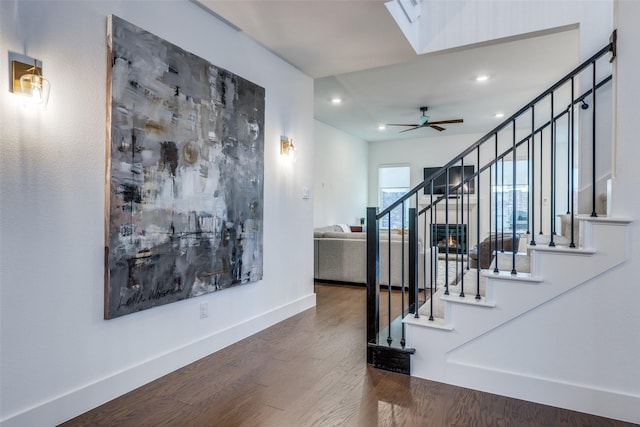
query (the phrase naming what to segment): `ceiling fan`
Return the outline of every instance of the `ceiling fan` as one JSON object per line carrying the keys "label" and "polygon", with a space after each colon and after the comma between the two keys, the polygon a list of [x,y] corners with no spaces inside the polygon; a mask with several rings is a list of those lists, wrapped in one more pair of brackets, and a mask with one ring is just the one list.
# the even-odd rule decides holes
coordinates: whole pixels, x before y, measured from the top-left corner
{"label": "ceiling fan", "polygon": [[430,117],[425,114],[428,110],[428,107],[420,107],[420,110],[423,114],[415,124],[389,124],[386,126],[408,126],[412,128],[404,130],[399,133],[410,131],[424,127],[430,127],[439,131],[443,131],[446,129],[438,125],[445,124],[462,123],[464,119],[456,119],[440,121],[429,121]]}

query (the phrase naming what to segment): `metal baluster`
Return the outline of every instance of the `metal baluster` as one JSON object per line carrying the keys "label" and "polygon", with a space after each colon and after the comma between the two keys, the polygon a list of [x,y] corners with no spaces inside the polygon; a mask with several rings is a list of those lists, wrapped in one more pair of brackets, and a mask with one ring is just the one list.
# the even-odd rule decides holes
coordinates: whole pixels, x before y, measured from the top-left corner
{"label": "metal baluster", "polygon": [[593,69],[592,78],[592,210],[591,217],[597,217],[596,208],[596,63],[595,59],[592,63],[592,71]]}
{"label": "metal baluster", "polygon": [[388,333],[387,342],[390,346],[392,342],[391,331],[391,323],[392,319],[391,310],[391,257],[391,210],[388,214],[388,240],[387,244],[388,248],[388,283],[387,287],[388,295],[388,305],[387,309],[388,319]]}
{"label": "metal baluster", "polygon": [[[573,171],[575,166],[574,162],[575,138],[575,113],[573,110],[570,119],[571,137],[570,141],[571,151],[570,163],[571,175],[571,180],[569,184],[571,193],[571,204],[567,208],[571,216],[571,241],[569,244],[570,249],[576,247],[573,230],[574,220],[573,204],[574,194],[574,182]],[[571,79],[571,103],[573,106],[574,93],[575,89],[573,76]],[[591,216],[597,215],[595,213],[595,169],[592,182],[594,194],[594,210],[591,214]],[[596,90],[594,81],[593,94],[593,99],[595,100]],[[595,101],[591,107],[595,110]],[[594,64],[594,73],[595,71],[595,62]],[[592,136],[595,138],[595,132]],[[595,150],[593,155],[595,159]]]}
{"label": "metal baluster", "polygon": [[[463,255],[462,248],[462,239],[461,237],[464,226],[464,182],[464,158],[461,158],[461,184],[458,190],[460,201],[460,221],[456,221],[457,235],[456,261],[456,279],[458,276],[459,255]],[[459,297],[465,297],[464,290],[464,273],[461,278],[460,293]]]}
{"label": "metal baluster", "polygon": [[[505,212],[504,205],[504,192],[505,194],[504,187],[504,156],[501,159],[501,241],[500,250],[503,254],[504,252],[504,210]],[[496,256],[496,266],[497,264],[497,254]]]}
{"label": "metal baluster", "polygon": [[543,171],[543,132],[541,129],[540,134],[540,190],[540,230],[539,234],[543,236],[543,187],[542,183]]}
{"label": "metal baluster", "polygon": [[[526,186],[527,190],[527,194],[529,194],[530,182],[531,181],[530,176],[531,172],[530,165],[530,158],[531,140],[529,137],[527,140],[527,182]],[[530,209],[528,205],[527,207],[527,228],[526,235],[530,235]],[[529,202],[529,198],[527,198],[527,205]],[[533,133],[532,136],[533,138]]]}
{"label": "metal baluster", "polygon": [[516,244],[516,229],[517,207],[517,178],[516,171],[517,173],[516,148],[517,150],[516,141],[516,122],[514,118],[513,122],[512,135],[512,141],[513,145],[512,152],[513,159],[512,164],[512,200],[513,198],[512,207],[512,269],[511,274],[516,276],[517,272],[515,267],[516,259],[516,253],[517,249]]}
{"label": "metal baluster", "polygon": [[[480,174],[480,148],[478,145],[477,152],[477,168],[478,172],[476,180],[477,191],[476,222],[477,259],[476,274],[476,280],[477,286],[475,299],[481,299],[480,292],[480,270],[481,272],[480,263],[480,218],[481,200],[480,193],[481,189]],[[470,256],[468,254],[467,267],[469,267]],[[491,187],[489,187],[489,198],[491,191]],[[489,200],[489,207],[490,205],[490,198]],[[490,215],[489,218],[490,221]],[[489,228],[490,231],[490,225]]]}
{"label": "metal baluster", "polygon": [[[469,237],[465,234],[465,246],[464,246],[466,254],[466,268],[468,272],[470,269],[470,246],[469,242],[471,241]],[[471,214],[470,209],[470,192],[471,184],[469,183],[466,195],[467,195],[467,221],[470,223]],[[470,233],[470,227],[468,227],[468,233]],[[479,221],[477,224],[477,229],[479,226]],[[480,163],[478,161],[478,169]],[[464,256],[463,258],[463,266],[464,264]]]}
{"label": "metal baluster", "polygon": [[[492,198],[496,200],[498,199],[493,193],[493,176],[495,169],[495,164],[491,164],[489,168],[489,190],[488,211],[488,215],[489,220],[488,222],[489,239],[488,249],[490,258],[492,253],[493,240],[491,235],[492,229]],[[480,243],[478,240],[477,253],[477,269],[480,270],[481,269],[480,260]],[[478,201],[480,199],[478,196]]]}
{"label": "metal baluster", "polygon": [[[434,268],[437,264],[437,260],[434,266],[434,255],[437,259],[437,252],[435,255],[430,251],[431,266],[430,273],[430,313],[429,320],[432,321],[434,320],[433,311],[433,306],[434,284],[435,279],[434,274]],[[430,235],[433,236],[434,212],[435,208],[433,199],[434,187],[434,182],[435,181],[431,180],[430,185],[430,218],[431,222],[430,227]],[[430,240],[430,249],[433,250],[432,237]],[[438,251],[437,247],[436,245],[435,250]]]}
{"label": "metal baluster", "polygon": [[461,234],[460,225],[461,221],[459,218],[460,208],[461,204],[460,199],[460,189],[458,188],[456,192],[455,200],[456,198],[455,207],[456,217],[454,227],[454,231],[456,246],[453,248],[455,252],[454,251],[455,274],[453,279],[457,285],[459,258],[460,238]]}
{"label": "metal baluster", "polygon": [[[423,213],[423,253],[422,257],[423,265],[423,272],[426,272],[427,262],[427,237],[426,233],[427,227],[427,217],[426,213]],[[423,274],[423,280],[422,282],[423,286],[423,290],[425,298],[424,302],[426,303],[427,293],[427,286],[426,281],[427,279],[426,274]],[[416,309],[416,317],[418,317],[418,309]],[[432,268],[431,264],[429,268]]]}
{"label": "metal baluster", "polygon": [[449,225],[449,187],[448,183],[450,182],[450,168],[447,168],[446,173],[446,181],[447,185],[445,185],[445,246],[445,290],[444,294],[449,296],[449,279],[448,275],[449,251],[449,247],[448,242],[450,234]]}
{"label": "metal baluster", "polygon": [[[400,269],[401,273],[401,316],[404,317],[405,311],[405,244],[405,202],[403,201],[400,206],[401,208],[401,265]],[[405,331],[404,322],[402,322],[401,329],[401,339],[400,343],[402,348],[404,348],[406,343],[405,338]],[[388,266],[391,268],[391,265]]]}
{"label": "metal baluster", "polygon": [[570,145],[572,128],[573,112],[573,101],[574,97],[573,78],[571,80],[571,102],[567,110],[567,208],[566,215],[570,214],[571,196],[571,176],[572,172],[571,163],[571,143]]}
{"label": "metal baluster", "polygon": [[550,191],[551,196],[550,205],[550,240],[549,247],[555,247],[554,237],[555,233],[555,160],[556,125],[554,117],[554,92],[551,92],[551,102],[550,135],[551,139],[550,144],[550,182],[551,186]]}
{"label": "metal baluster", "polygon": [[[531,175],[531,190],[530,195],[531,205],[530,209],[531,215],[531,239],[530,246],[536,246],[535,237],[535,169],[535,105],[531,107]],[[540,205],[542,205],[542,200],[540,200]]]}
{"label": "metal baluster", "polygon": [[[496,216],[495,223],[495,246],[496,260],[494,264],[494,273],[499,273],[498,264],[497,262],[498,246],[498,194],[496,191],[495,198],[495,212]],[[498,136],[495,132],[495,159],[498,160]],[[498,166],[496,162],[494,165],[496,186],[498,182]],[[493,257],[494,252],[490,252],[489,257],[490,261]]]}

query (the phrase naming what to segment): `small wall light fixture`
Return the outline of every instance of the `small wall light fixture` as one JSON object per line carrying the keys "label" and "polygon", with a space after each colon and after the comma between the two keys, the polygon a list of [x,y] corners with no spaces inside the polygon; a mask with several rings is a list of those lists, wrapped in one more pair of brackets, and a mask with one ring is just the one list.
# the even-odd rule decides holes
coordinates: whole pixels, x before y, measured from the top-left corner
{"label": "small wall light fixture", "polygon": [[13,59],[11,61],[12,83],[11,88],[13,93],[21,94],[29,99],[29,103],[46,108],[48,102],[50,91],[50,82],[42,76],[42,62],[34,58],[32,64],[26,63],[21,60]]}
{"label": "small wall light fixture", "polygon": [[293,157],[294,151],[295,149],[292,138],[291,140],[286,136],[281,136],[280,145],[280,153],[281,155],[289,157]]}

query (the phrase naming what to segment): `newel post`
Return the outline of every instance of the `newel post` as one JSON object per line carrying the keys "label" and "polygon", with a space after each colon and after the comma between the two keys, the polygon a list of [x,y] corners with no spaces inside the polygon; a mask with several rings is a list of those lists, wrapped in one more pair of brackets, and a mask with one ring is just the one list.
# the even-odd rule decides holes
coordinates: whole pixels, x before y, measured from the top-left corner
{"label": "newel post", "polygon": [[418,274],[418,232],[416,208],[409,208],[409,222],[408,226],[409,238],[409,256],[408,263],[409,275],[408,277],[409,281],[408,285],[409,289],[409,311],[417,315],[418,309],[418,305],[416,305],[418,294],[418,287],[419,283]]}
{"label": "newel post", "polygon": [[[367,343],[375,343],[379,329],[379,289],[377,285],[377,281],[379,273],[379,233],[376,216],[377,216],[377,207],[367,207],[366,235],[367,241],[367,271],[366,275],[367,279],[367,304],[366,308],[367,318]],[[371,356],[368,351],[368,360]],[[369,359],[367,363],[373,363]]]}

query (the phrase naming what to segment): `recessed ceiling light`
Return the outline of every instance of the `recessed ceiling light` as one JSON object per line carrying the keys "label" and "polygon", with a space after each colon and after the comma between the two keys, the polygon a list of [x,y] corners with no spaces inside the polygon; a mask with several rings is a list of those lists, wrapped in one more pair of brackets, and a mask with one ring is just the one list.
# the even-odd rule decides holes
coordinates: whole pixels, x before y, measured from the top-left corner
{"label": "recessed ceiling light", "polygon": [[478,82],[484,82],[490,79],[488,75],[478,75],[475,80]]}
{"label": "recessed ceiling light", "polygon": [[335,104],[340,104],[342,101],[342,99],[338,97],[333,97],[331,100],[332,103]]}
{"label": "recessed ceiling light", "polygon": [[500,118],[504,117],[504,113],[498,112],[500,113],[497,113],[493,116],[496,118]]}
{"label": "recessed ceiling light", "polygon": [[386,128],[386,126],[384,125],[379,125],[378,128],[378,130],[385,130]]}

